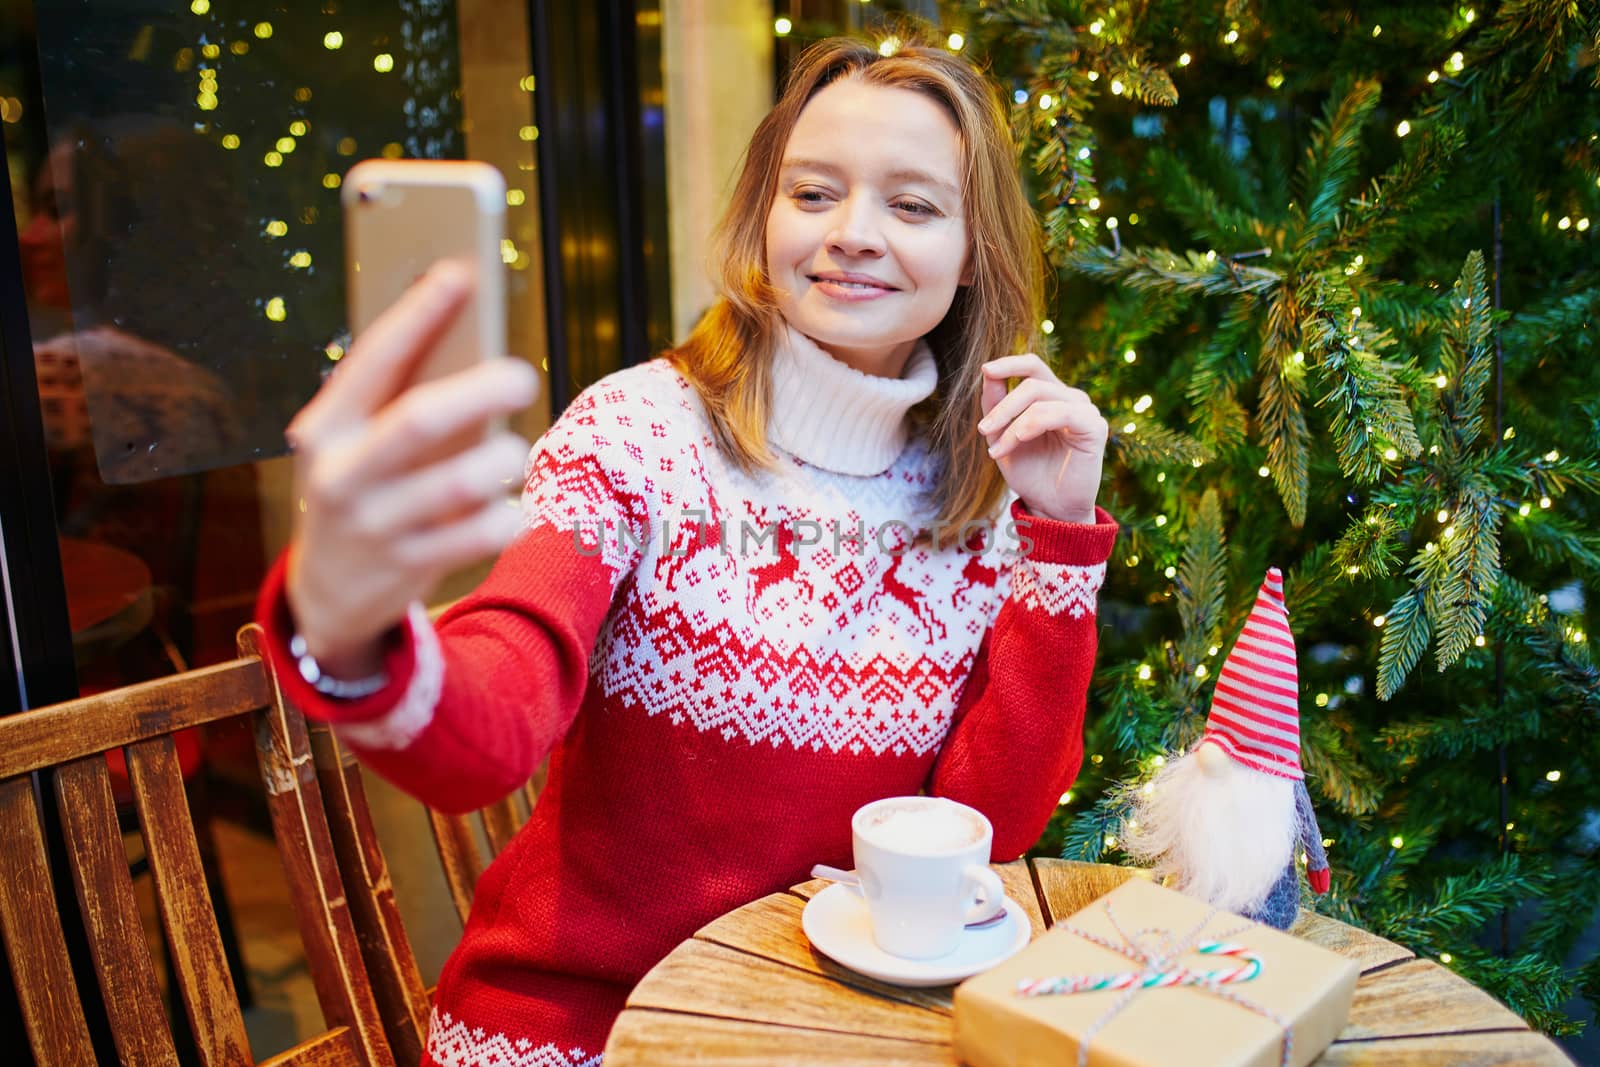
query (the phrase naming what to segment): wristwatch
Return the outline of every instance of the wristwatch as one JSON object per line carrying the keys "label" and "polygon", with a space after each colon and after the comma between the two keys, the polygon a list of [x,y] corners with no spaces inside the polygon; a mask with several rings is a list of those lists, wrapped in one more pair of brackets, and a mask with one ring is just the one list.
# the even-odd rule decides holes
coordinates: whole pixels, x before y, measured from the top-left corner
{"label": "wristwatch", "polygon": [[345,680],[332,677],[325,673],[321,666],[309,652],[305,639],[297,633],[291,637],[289,648],[301,677],[319,693],[337,699],[351,700],[365,697],[378,692],[388,685],[390,680],[387,672],[381,670],[367,677],[354,680]]}

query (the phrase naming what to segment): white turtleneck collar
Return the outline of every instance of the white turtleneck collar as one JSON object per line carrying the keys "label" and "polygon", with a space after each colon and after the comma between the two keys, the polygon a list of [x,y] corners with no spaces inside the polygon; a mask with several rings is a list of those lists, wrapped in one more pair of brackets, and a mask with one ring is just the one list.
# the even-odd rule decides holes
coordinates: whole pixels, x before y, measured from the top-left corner
{"label": "white turtleneck collar", "polygon": [[837,473],[862,476],[879,474],[888,469],[903,451],[908,439],[907,412],[934,392],[938,377],[935,361],[926,341],[918,341],[899,379],[864,374],[829,355],[809,338],[786,324],[773,353],[771,408],[767,429],[770,442],[808,464]]}

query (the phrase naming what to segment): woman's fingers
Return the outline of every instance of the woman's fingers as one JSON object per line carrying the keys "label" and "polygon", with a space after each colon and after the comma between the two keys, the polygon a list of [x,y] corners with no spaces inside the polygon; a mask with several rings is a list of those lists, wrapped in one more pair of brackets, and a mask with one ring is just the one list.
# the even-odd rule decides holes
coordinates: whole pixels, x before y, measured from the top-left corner
{"label": "woman's fingers", "polygon": [[471,272],[460,263],[440,261],[364,331],[326,383],[292,422],[288,431],[293,442],[313,444],[324,441],[372,416],[398,395],[413,378],[417,363],[442,337],[469,296],[473,282]]}
{"label": "woman's fingers", "polygon": [[1064,400],[1044,400],[1033,403],[1012,420],[998,440],[990,448],[991,457],[999,458],[1011,452],[1020,444],[1030,441],[1048,432],[1062,432],[1074,446],[1082,446],[1091,451],[1102,448],[1108,435],[1108,425],[1096,407],[1085,398],[1072,397]]}
{"label": "woman's fingers", "polygon": [[[977,428],[992,440],[1030,405],[1048,397],[1059,398],[1059,391],[1053,391],[1046,385],[1035,379],[1024,379],[1015,388],[1008,391],[993,405],[979,422]],[[1003,389],[1005,380],[1001,379],[1000,384]]]}
{"label": "woman's fingers", "polygon": [[[1088,395],[1081,390],[1061,384],[1051,373],[1047,378],[1026,377],[1021,380],[1015,388],[1005,392],[1005,378],[986,378],[984,385],[984,401],[985,413],[977,428],[995,445],[1008,426],[1032,406],[1047,401],[1057,401],[1079,403],[1093,407]],[[999,390],[998,396],[991,390]]]}
{"label": "woman's fingers", "polygon": [[392,480],[370,491],[353,510],[349,521],[362,535],[377,538],[399,537],[479,511],[485,504],[504,499],[519,485],[529,445],[523,438],[506,432],[442,461]]}
{"label": "woman's fingers", "polygon": [[521,532],[523,521],[521,510],[513,500],[493,500],[473,512],[452,521],[402,537],[395,543],[393,551],[402,566],[429,574],[435,580],[454,570],[497,554]]}
{"label": "woman's fingers", "polygon": [[1045,362],[1035,353],[1024,353],[995,359],[983,365],[983,374],[988,378],[1029,378],[1056,382],[1056,377]]}
{"label": "woman's fingers", "polygon": [[436,381],[415,385],[371,420],[362,433],[328,454],[311,475],[317,497],[341,497],[420,466],[438,457],[440,451],[497,419],[526,407],[537,393],[538,379],[531,366],[519,360],[506,358],[486,362]]}

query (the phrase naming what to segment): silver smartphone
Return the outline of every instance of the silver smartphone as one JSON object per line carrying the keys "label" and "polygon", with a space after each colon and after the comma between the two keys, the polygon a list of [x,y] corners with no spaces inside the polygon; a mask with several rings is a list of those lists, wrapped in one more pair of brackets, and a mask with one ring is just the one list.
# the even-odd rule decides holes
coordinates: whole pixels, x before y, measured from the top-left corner
{"label": "silver smartphone", "polygon": [[475,282],[473,297],[411,379],[414,383],[436,379],[506,353],[506,281],[501,249],[505,230],[506,186],[497,168],[478,161],[378,160],[361,161],[346,174],[341,191],[346,244],[347,306],[351,331],[356,338],[438,259],[454,258],[472,270]]}

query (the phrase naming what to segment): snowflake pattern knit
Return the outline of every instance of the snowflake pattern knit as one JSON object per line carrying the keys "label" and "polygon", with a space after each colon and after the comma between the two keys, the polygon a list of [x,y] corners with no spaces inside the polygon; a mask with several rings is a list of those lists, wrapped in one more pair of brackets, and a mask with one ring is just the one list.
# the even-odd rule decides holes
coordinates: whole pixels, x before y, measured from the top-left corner
{"label": "snowflake pattern knit", "polygon": [[[611,375],[580,395],[531,451],[523,502],[528,524],[479,589],[432,625],[416,609],[388,650],[389,688],[359,701],[329,701],[283,669],[288,694],[309,714],[332,721],[368,766],[437,809],[470,811],[519,787],[548,753],[550,776],[530,822],[481,877],[463,939],[441,973],[427,1054],[436,1067],[594,1067],[629,987],[674,946],[721,913],[802,880],[813,863],[850,864],[849,815],[868,800],[926,790],[978,806],[995,824],[994,859],[1013,859],[1034,842],[1080,765],[1085,698],[1096,647],[1095,603],[1117,527],[1102,510],[1092,526],[1042,520],[1015,503],[989,528],[933,546],[910,535],[930,522],[923,498],[939,471],[925,447],[908,437],[906,411],[933,391],[937,371],[921,346],[899,380],[868,378],[793,334],[774,359],[772,440],[778,468],[749,477],[722,459],[695,391],[662,359]],[[260,615],[281,668],[291,632],[281,559],[263,588]]]}

